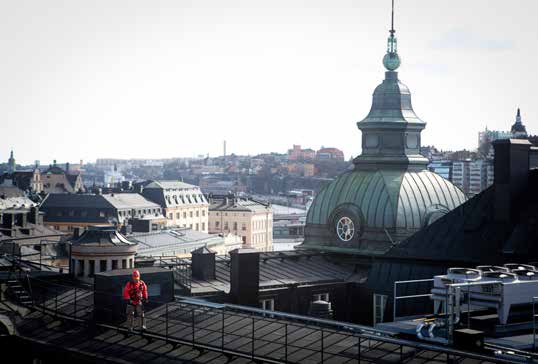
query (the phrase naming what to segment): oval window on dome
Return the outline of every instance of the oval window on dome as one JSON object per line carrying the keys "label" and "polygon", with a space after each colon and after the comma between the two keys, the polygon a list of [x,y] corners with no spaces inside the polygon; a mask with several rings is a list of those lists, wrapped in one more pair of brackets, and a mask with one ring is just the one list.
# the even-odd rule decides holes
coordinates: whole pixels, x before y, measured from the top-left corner
{"label": "oval window on dome", "polygon": [[342,216],[338,221],[336,225],[336,231],[338,238],[342,241],[346,242],[350,241],[353,237],[355,233],[355,227],[352,219],[346,216]]}

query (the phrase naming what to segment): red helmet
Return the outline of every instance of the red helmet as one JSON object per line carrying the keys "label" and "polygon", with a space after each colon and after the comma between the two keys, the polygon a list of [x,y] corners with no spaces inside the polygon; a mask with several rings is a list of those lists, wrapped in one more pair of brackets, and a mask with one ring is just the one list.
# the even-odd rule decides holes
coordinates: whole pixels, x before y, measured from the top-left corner
{"label": "red helmet", "polygon": [[135,280],[139,280],[140,278],[140,272],[138,270],[134,270],[132,274],[132,278]]}

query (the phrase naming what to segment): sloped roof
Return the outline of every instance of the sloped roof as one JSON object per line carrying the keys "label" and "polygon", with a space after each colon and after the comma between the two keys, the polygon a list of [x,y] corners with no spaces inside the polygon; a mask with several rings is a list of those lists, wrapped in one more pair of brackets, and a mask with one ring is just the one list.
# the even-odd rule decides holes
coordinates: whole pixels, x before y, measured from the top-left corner
{"label": "sloped roof", "polygon": [[143,188],[148,188],[169,189],[189,189],[198,188],[198,186],[192,185],[181,181],[167,180],[154,180],[149,183]]}
{"label": "sloped roof", "polygon": [[157,204],[148,200],[141,195],[136,193],[116,193],[112,194],[105,194],[101,196],[113,206],[118,209],[135,208],[159,208],[160,210],[160,205]]}
{"label": "sloped roof", "polygon": [[528,190],[522,194],[522,198],[518,203],[518,217],[513,223],[497,221],[494,216],[495,206],[494,185],[478,194],[462,205],[439,219],[389,251],[386,256],[400,258],[445,261],[454,261],[484,264],[494,264],[502,258],[502,254],[512,254],[520,257],[526,261],[538,259],[538,248],[531,243],[538,241],[538,232],[536,228],[536,221],[538,214],[538,170],[531,170]]}

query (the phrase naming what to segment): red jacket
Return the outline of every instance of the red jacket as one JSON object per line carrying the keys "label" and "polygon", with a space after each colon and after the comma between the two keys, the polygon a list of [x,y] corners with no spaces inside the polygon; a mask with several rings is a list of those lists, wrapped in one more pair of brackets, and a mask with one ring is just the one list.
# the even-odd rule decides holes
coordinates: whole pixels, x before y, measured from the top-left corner
{"label": "red jacket", "polygon": [[148,298],[147,287],[145,283],[141,280],[136,283],[132,281],[127,282],[123,291],[123,298],[126,300],[131,300],[134,306],[140,304],[142,300],[147,300]]}

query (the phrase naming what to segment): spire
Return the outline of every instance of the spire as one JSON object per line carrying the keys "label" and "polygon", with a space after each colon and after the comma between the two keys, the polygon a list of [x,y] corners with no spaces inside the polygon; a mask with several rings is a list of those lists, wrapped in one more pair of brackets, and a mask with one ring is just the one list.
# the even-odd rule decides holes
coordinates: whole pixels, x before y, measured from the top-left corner
{"label": "spire", "polygon": [[391,28],[390,32],[392,36],[395,32],[394,27],[394,0],[392,0],[392,5],[391,22]]}
{"label": "spire", "polygon": [[16,171],[16,162],[14,158],[13,148],[12,150],[11,148],[10,157],[8,161],[8,170],[11,174],[12,173]]}
{"label": "spire", "polygon": [[397,53],[397,40],[394,34],[395,33],[394,26],[394,0],[392,0],[391,24],[391,28],[389,31],[390,35],[388,39],[387,46],[387,52],[383,59],[383,63],[386,69],[390,71],[396,70],[400,65],[400,59]]}
{"label": "spire", "polygon": [[397,52],[394,25],[394,0],[392,0],[392,13],[390,35],[388,39],[388,45],[387,52],[383,59],[383,63],[386,69],[385,78],[374,90],[371,109],[367,116],[356,124],[362,133],[362,153],[354,159],[355,168],[401,168],[417,170],[425,170],[429,161],[420,154],[421,139],[420,134],[426,125],[415,113],[412,107],[410,90],[398,78],[398,73],[394,71],[400,66],[400,60]]}
{"label": "spire", "polygon": [[528,135],[525,127],[522,123],[520,108],[518,108],[517,111],[515,123],[512,125],[511,129],[512,137],[517,138],[526,138]]}

